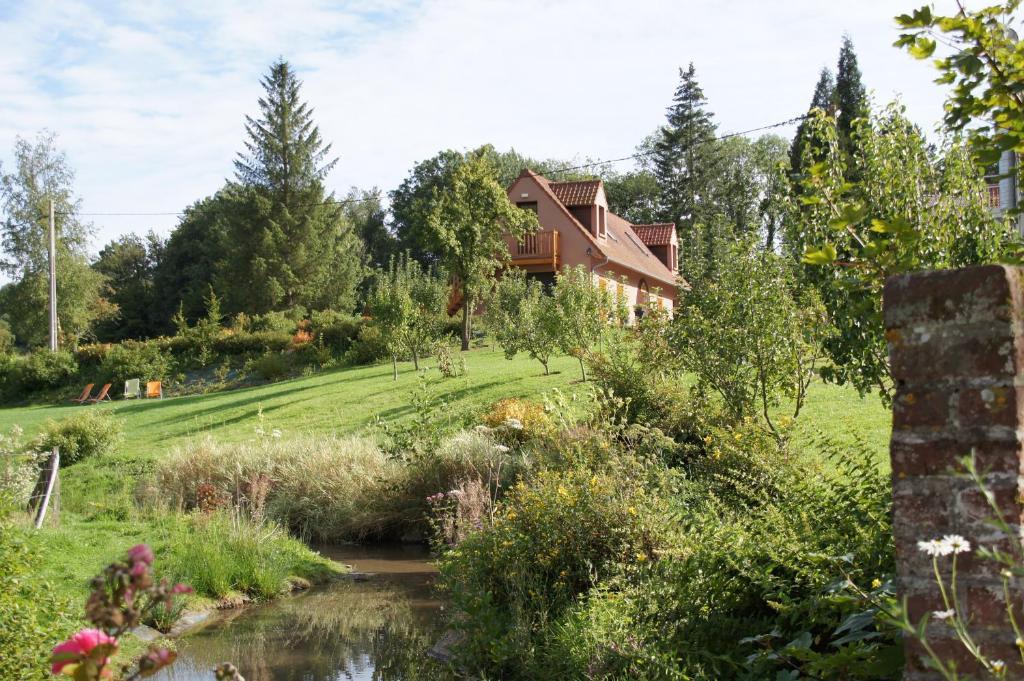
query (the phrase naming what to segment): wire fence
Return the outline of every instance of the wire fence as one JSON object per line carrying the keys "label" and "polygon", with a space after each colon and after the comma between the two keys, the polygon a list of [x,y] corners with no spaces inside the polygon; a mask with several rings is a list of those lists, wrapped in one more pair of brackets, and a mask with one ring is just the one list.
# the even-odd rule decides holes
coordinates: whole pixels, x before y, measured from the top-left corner
{"label": "wire fence", "polygon": [[31,452],[19,451],[3,448],[0,452],[0,494],[38,528],[45,524],[49,526],[58,526],[60,519],[60,499],[59,452],[57,448],[47,452]]}

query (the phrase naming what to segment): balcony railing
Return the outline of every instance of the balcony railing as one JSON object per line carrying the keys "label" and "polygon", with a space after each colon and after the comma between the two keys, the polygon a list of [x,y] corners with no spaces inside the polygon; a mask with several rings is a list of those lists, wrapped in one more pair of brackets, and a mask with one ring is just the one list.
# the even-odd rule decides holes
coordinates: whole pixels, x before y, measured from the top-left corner
{"label": "balcony railing", "polygon": [[540,232],[524,236],[522,241],[514,244],[511,250],[512,259],[517,264],[550,264],[557,268],[559,253],[559,231],[554,230],[550,231]]}

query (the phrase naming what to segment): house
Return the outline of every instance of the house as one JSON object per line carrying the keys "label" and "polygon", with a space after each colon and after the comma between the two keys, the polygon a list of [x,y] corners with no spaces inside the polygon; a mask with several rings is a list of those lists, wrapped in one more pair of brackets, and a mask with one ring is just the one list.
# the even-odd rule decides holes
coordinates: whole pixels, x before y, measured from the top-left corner
{"label": "house", "polygon": [[506,236],[512,265],[524,269],[530,277],[552,284],[556,272],[565,267],[583,266],[593,273],[595,284],[627,297],[631,310],[641,309],[652,301],[671,311],[676,300],[677,286],[687,286],[677,275],[678,241],[675,225],[671,223],[634,225],[609,211],[603,183],[599,180],[555,182],[525,168],[508,189],[509,200],[521,208],[536,212],[540,225],[538,231],[519,242],[510,234]]}
{"label": "house", "polygon": [[[993,165],[986,173],[986,180],[988,187],[988,207],[993,214],[1000,217],[1009,211],[1018,210],[1022,202],[1021,190],[1018,186],[1019,159],[1017,153],[1012,150],[1008,150],[1003,152],[998,163]],[[1018,231],[1024,236],[1024,215],[1017,215],[1014,219]]]}

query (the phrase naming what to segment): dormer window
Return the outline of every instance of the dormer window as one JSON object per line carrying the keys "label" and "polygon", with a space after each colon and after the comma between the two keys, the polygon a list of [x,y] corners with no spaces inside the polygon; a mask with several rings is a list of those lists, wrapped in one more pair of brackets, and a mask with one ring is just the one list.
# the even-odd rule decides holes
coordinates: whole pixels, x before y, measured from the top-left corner
{"label": "dormer window", "polygon": [[604,206],[598,206],[598,215],[597,236],[604,239],[607,235],[606,222],[606,210]]}

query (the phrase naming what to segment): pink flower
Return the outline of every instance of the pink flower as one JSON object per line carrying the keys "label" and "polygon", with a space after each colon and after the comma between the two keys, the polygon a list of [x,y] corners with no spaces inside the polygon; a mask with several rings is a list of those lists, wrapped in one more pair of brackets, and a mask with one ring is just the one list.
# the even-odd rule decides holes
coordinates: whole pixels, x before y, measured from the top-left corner
{"label": "pink flower", "polygon": [[129,549],[127,553],[129,561],[134,564],[143,563],[150,566],[154,560],[154,555],[151,549],[146,544],[139,544]]}
{"label": "pink flower", "polygon": [[145,563],[140,561],[133,564],[130,571],[130,575],[133,577],[139,577],[145,574],[149,566]]}
{"label": "pink flower", "polygon": [[[97,629],[84,629],[75,634],[68,640],[54,647],[51,656],[51,672],[59,675],[66,665],[77,663],[89,656],[96,647],[103,645],[109,645],[116,649],[117,645],[116,639]],[[105,665],[109,658],[104,657],[100,664]]]}
{"label": "pink flower", "polygon": [[192,593],[193,591],[192,587],[182,583],[178,583],[172,588],[171,593],[174,594],[181,594]]}

